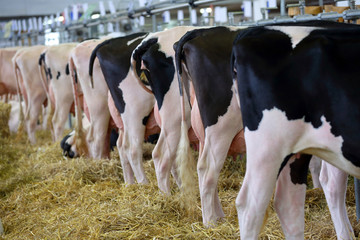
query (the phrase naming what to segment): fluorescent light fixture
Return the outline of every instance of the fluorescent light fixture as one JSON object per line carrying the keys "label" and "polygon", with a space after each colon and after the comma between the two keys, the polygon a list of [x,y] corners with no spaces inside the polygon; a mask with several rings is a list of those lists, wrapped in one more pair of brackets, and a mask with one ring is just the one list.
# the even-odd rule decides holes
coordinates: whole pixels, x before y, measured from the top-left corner
{"label": "fluorescent light fixture", "polygon": [[59,22],[63,22],[64,20],[64,16],[58,16],[60,17],[56,20]]}
{"label": "fluorescent light fixture", "polygon": [[100,17],[100,14],[93,14],[91,17],[91,19],[96,19]]}
{"label": "fluorescent light fixture", "polygon": [[200,12],[202,15],[206,10],[207,13],[211,13],[212,12],[212,8],[202,8],[201,7]]}

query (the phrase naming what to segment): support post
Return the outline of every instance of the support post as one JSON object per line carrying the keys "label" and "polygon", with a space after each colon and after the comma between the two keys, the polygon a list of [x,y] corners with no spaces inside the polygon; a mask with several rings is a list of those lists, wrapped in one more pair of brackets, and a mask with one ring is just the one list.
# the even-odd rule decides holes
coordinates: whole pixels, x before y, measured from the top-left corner
{"label": "support post", "polygon": [[285,0],[281,0],[280,5],[280,12],[281,16],[286,16],[286,13]]}
{"label": "support post", "polygon": [[355,193],[355,197],[356,211],[357,221],[359,221],[360,217],[360,180],[354,177],[354,183]]}
{"label": "support post", "polygon": [[305,13],[305,0],[300,0],[299,3],[300,15],[304,15]]}
{"label": "support post", "polygon": [[152,31],[155,32],[157,31],[157,27],[156,16],[154,13],[152,16],[152,29],[153,27]]}

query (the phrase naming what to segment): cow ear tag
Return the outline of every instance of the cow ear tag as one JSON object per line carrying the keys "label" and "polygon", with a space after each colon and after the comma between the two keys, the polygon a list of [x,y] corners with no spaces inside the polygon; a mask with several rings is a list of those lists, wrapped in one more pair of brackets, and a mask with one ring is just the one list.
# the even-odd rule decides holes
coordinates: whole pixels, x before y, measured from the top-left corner
{"label": "cow ear tag", "polygon": [[148,84],[149,82],[144,72],[141,72],[140,77],[140,79],[143,83]]}

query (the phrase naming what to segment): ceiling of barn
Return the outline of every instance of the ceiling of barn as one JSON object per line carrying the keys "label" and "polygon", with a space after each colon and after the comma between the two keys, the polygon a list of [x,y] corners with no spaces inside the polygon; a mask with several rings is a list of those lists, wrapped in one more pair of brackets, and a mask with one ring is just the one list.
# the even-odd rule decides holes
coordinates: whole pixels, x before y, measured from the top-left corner
{"label": "ceiling of barn", "polygon": [[[40,16],[60,13],[64,12],[64,8],[71,8],[72,6],[79,5],[86,3],[94,9],[94,11],[100,11],[99,2],[103,2],[106,11],[109,12],[110,11],[109,0],[105,0],[101,1],[97,0],[0,0],[0,18],[3,19],[9,18],[20,17]],[[117,11],[122,10],[126,10],[129,6],[133,6],[135,8],[140,8],[140,2],[149,2],[153,5],[167,6],[179,3],[189,2],[185,0],[170,0],[172,1],[163,0],[111,0],[114,6]],[[221,4],[226,4],[229,2],[237,2],[240,7],[242,1],[232,1],[217,1]]]}
{"label": "ceiling of barn", "polygon": [[[55,14],[58,12],[63,12],[65,8],[78,4],[88,3],[89,5],[94,4],[98,12],[99,8],[99,0],[14,0],[0,0],[1,7],[0,8],[0,17],[4,18],[4,17],[27,16],[33,16]],[[139,1],[123,0],[112,0],[113,4],[116,9],[126,9],[129,5],[130,2],[134,2],[137,6]],[[109,10],[108,1],[104,0],[103,2],[106,10]],[[160,1],[158,0],[153,2]]]}
{"label": "ceiling of barn", "polygon": [[[190,0],[100,0],[31,0],[0,0],[0,20],[9,20],[13,18],[30,17],[35,16],[56,15],[57,13],[62,14],[66,8],[71,12],[72,7],[78,5],[79,7],[83,4],[87,4],[95,13],[100,11],[99,3],[102,2],[107,13],[111,12],[110,11],[109,1],[113,3],[114,8],[118,11],[122,10],[126,11],[130,7],[137,9],[142,6],[140,4],[149,2],[153,6],[161,7],[173,5],[177,3],[188,3]],[[239,10],[243,0],[223,0],[221,1],[214,1],[210,4],[217,5],[227,6],[230,11],[235,10]],[[297,0],[286,0],[286,2],[292,2]]]}

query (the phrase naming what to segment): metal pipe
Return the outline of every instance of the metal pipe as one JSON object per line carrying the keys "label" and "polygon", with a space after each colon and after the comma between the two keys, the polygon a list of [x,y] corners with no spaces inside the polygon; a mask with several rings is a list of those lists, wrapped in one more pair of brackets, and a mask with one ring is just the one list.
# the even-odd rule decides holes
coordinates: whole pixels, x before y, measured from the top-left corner
{"label": "metal pipe", "polygon": [[358,18],[360,17],[360,10],[353,10],[349,9],[351,10],[347,10],[343,12],[343,18],[347,20],[351,19]]}
{"label": "metal pipe", "polygon": [[224,0],[216,0],[218,1],[214,0],[202,0],[200,1],[195,1],[194,4],[196,5],[200,5],[216,2],[220,2]]}
{"label": "metal pipe", "polygon": [[192,14],[192,7],[189,3],[188,7],[189,11],[188,9],[189,13],[190,24],[188,25],[193,25],[192,20],[192,16],[191,18]]}
{"label": "metal pipe", "polygon": [[[177,9],[182,8],[189,6],[189,4],[187,3],[181,3],[175,5],[164,7],[156,9],[153,9],[148,12],[151,14],[160,13],[165,11]],[[203,0],[199,1],[195,1],[194,4],[198,5],[197,6],[211,3],[225,1],[223,0]],[[132,15],[135,17],[137,17],[146,14],[148,13],[144,10],[140,11],[138,10],[134,10],[136,13]],[[151,5],[150,8],[155,6],[156,5]]]}
{"label": "metal pipe", "polygon": [[161,8],[159,9],[155,9],[150,11],[152,14],[157,13],[159,13],[165,11],[172,10],[180,8],[184,8],[188,6],[188,4],[184,4],[186,3],[182,4],[176,5]]}
{"label": "metal pipe", "polygon": [[85,26],[84,24],[76,24],[78,25],[69,26],[68,29],[70,30],[74,30],[82,28],[86,27]]}
{"label": "metal pipe", "polygon": [[281,0],[280,3],[280,15],[282,16],[286,16],[286,13],[285,0]]}
{"label": "metal pipe", "polygon": [[151,31],[155,32],[157,31],[157,30],[156,15],[152,15],[152,26],[153,30]]}
{"label": "metal pipe", "polygon": [[327,20],[336,19],[344,16],[342,15],[344,14],[334,12],[331,12],[327,13],[319,13],[317,16],[319,20]]}
{"label": "metal pipe", "polygon": [[102,22],[99,20],[96,21],[87,23],[86,26],[90,26],[89,27],[98,25]]}

